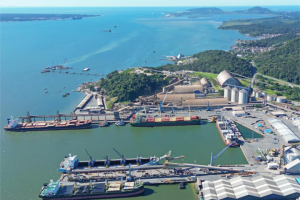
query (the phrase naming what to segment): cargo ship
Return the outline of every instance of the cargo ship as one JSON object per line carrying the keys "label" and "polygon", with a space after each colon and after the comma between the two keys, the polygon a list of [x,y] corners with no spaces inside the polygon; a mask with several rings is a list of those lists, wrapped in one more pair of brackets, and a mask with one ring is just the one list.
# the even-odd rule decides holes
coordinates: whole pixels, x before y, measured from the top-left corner
{"label": "cargo ship", "polygon": [[231,125],[226,121],[218,121],[218,119],[216,125],[221,137],[226,146],[230,145],[230,147],[238,147],[241,145],[238,142],[238,134],[237,134],[231,129]]}
{"label": "cargo ship", "polygon": [[24,123],[18,122],[18,119],[14,119],[10,118],[12,119],[8,119],[8,123],[4,128],[5,131],[21,132],[32,131],[39,131],[68,130],[83,129],[87,129],[92,127],[91,120],[77,121],[78,120],[60,121],[39,121],[28,123]]}
{"label": "cargo ship", "polygon": [[66,182],[58,180],[56,183],[51,179],[49,184],[44,184],[39,195],[39,198],[45,199],[68,200],[91,199],[101,199],[112,198],[129,197],[138,195],[144,192],[144,187],[143,182],[139,181],[131,182],[112,182],[108,183],[100,182],[92,182],[84,184],[77,183],[73,182]]}
{"label": "cargo ship", "polygon": [[170,117],[158,117],[160,118],[148,117],[143,115],[137,114],[133,114],[132,118],[130,120],[130,125],[136,127],[145,127],[164,126],[174,126],[193,125],[200,125],[201,121],[201,118],[197,116],[183,117],[184,116]]}
{"label": "cargo ship", "polygon": [[110,159],[108,156],[104,157],[104,160],[93,160],[89,155],[90,159],[89,161],[79,161],[77,157],[77,155],[73,155],[73,157],[70,153],[68,157],[63,158],[65,159],[60,164],[59,171],[63,172],[64,173],[72,173],[72,170],[76,169],[87,170],[99,169],[103,168],[114,167],[119,167],[131,164],[133,166],[138,166],[146,164],[151,163],[151,165],[155,165],[159,163],[160,158],[154,156],[154,157],[145,158],[141,157],[138,154],[137,158],[130,158],[128,159],[122,155],[120,159]]}

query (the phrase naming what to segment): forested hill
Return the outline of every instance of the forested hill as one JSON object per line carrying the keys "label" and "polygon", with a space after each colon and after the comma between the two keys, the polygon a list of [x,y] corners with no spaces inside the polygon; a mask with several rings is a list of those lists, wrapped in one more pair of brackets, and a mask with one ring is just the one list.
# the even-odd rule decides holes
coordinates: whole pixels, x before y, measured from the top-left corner
{"label": "forested hill", "polygon": [[193,62],[195,63],[184,65],[173,65],[169,64],[162,66],[156,68],[156,69],[163,70],[177,71],[180,70],[188,70],[199,71],[204,72],[219,73],[224,70],[226,70],[234,72],[245,76],[250,77],[252,76],[251,65],[247,60],[239,58],[235,55],[231,54],[231,53],[219,50],[208,50],[210,51],[206,51],[195,54],[192,56],[197,58],[199,59]]}
{"label": "forested hill", "polygon": [[272,51],[259,55],[255,60],[255,65],[260,69],[258,69],[260,73],[297,84],[300,84],[300,49],[299,51],[300,43],[300,37],[292,40],[288,42],[284,45]]}
{"label": "forested hill", "polygon": [[106,94],[107,94],[111,97],[118,97],[118,101],[122,102],[123,101],[133,100],[139,96],[152,94],[163,89],[161,88],[169,83],[162,79],[166,76],[160,74],[156,74],[149,76],[145,74],[138,74],[140,75],[129,73],[119,73],[116,71],[110,73],[104,78],[100,78],[99,87],[106,90]]}

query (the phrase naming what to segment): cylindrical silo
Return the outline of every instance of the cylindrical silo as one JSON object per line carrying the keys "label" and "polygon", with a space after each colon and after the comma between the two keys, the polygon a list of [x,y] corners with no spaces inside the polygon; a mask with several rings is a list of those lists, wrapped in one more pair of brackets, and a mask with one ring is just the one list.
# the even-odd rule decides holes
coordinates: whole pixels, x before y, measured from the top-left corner
{"label": "cylindrical silo", "polygon": [[243,104],[247,103],[248,99],[248,91],[247,91],[244,89],[243,89],[239,91],[239,97],[238,104]]}
{"label": "cylindrical silo", "polygon": [[266,92],[262,92],[263,97],[267,97],[267,93]]}
{"label": "cylindrical silo", "polygon": [[233,88],[231,91],[231,102],[238,102],[238,89],[237,88]]}
{"label": "cylindrical silo", "polygon": [[276,99],[276,95],[274,95],[270,94],[272,95],[267,95],[267,101],[275,101]]}
{"label": "cylindrical silo", "polygon": [[279,103],[286,103],[287,102],[286,97],[282,96],[277,97],[277,100],[275,100]]}
{"label": "cylindrical silo", "polygon": [[257,90],[256,93],[255,97],[258,98],[262,97],[261,96],[261,91]]}
{"label": "cylindrical silo", "polygon": [[229,102],[231,98],[231,88],[232,87],[228,86],[224,88],[224,98],[228,99]]}

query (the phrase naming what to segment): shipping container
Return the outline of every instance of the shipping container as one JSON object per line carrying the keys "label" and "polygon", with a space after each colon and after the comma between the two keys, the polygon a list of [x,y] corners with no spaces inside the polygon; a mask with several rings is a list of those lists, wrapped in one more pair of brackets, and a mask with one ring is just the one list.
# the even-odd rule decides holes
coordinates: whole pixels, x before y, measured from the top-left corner
{"label": "shipping container", "polygon": [[170,121],[176,121],[176,117],[170,117]]}
{"label": "shipping container", "polygon": [[190,121],[192,119],[189,117],[184,117],[184,121]]}
{"label": "shipping container", "polygon": [[162,121],[161,118],[155,118],[155,122],[161,122]]}

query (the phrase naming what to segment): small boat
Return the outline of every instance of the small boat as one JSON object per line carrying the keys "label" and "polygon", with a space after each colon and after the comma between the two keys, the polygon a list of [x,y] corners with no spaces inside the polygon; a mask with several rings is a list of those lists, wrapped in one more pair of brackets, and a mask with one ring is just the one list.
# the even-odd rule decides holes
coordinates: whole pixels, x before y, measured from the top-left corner
{"label": "small boat", "polygon": [[155,53],[155,51],[152,52]]}
{"label": "small boat", "polygon": [[45,93],[48,93],[48,91],[45,91]]}
{"label": "small boat", "polygon": [[107,120],[104,121],[99,123],[99,126],[102,127],[106,127],[110,124],[107,122]]}
{"label": "small boat", "polygon": [[124,120],[123,119],[119,120],[119,122],[116,122],[115,125],[118,126],[124,126],[126,124],[122,121]]}
{"label": "small boat", "polygon": [[47,90],[47,88],[42,89],[45,90]]}
{"label": "small boat", "polygon": [[65,89],[65,87],[62,88]]}
{"label": "small boat", "polygon": [[72,90],[72,92],[76,92],[76,90]]}
{"label": "small boat", "polygon": [[69,93],[66,93],[66,95],[69,95]]}
{"label": "small boat", "polygon": [[86,68],[81,71],[89,71],[90,69],[91,68]]}
{"label": "small boat", "polygon": [[57,91],[60,92],[60,90]]}
{"label": "small boat", "polygon": [[116,28],[118,26],[115,25],[114,27]]}
{"label": "small boat", "polygon": [[104,29],[103,32],[111,32],[111,29]]}

